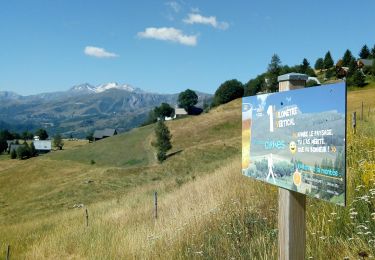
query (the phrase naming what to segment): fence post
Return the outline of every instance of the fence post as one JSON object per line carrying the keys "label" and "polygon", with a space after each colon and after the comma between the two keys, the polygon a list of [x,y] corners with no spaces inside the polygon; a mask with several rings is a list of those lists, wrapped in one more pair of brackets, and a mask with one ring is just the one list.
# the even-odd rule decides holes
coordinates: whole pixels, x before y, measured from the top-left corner
{"label": "fence post", "polygon": [[352,115],[352,123],[353,133],[356,134],[356,112],[353,112]]}
{"label": "fence post", "polygon": [[362,100],[361,114],[361,119],[363,122],[363,115],[364,105]]}
{"label": "fence post", "polygon": [[[279,260],[296,260],[305,259],[306,235],[306,223],[305,219],[306,209],[306,196],[302,194],[282,188],[278,188],[278,232]],[[278,77],[279,85],[279,92],[300,88],[304,88],[307,80],[307,74],[300,77],[302,78],[293,79],[289,76],[287,80],[282,80],[282,76]]]}
{"label": "fence post", "polygon": [[369,105],[368,114],[368,121],[370,117],[370,109],[371,107]]}
{"label": "fence post", "polygon": [[89,219],[88,210],[86,207],[85,211],[86,223],[86,227],[88,227],[89,223]]}
{"label": "fence post", "polygon": [[157,193],[155,190],[154,195],[154,216],[156,220],[158,217],[158,202]]}
{"label": "fence post", "polygon": [[7,246],[6,260],[10,260],[10,245]]}

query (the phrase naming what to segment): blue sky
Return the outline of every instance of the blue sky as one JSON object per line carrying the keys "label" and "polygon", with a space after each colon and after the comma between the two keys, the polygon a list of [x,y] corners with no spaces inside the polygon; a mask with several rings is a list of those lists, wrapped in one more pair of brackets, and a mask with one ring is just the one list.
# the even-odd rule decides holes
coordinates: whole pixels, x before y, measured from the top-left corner
{"label": "blue sky", "polygon": [[330,49],[335,62],[348,47],[356,55],[365,43],[371,48],[375,45],[375,30],[373,18],[375,4],[374,0],[354,1],[209,1],[189,1],[185,0],[167,1],[104,1],[62,0],[50,1],[46,0],[0,1],[0,90],[10,90],[23,95],[64,90],[74,85],[86,82],[96,85],[108,82],[127,83],[148,91],[164,93],[176,93],[189,88],[213,94],[220,84],[226,80],[235,78],[245,83],[250,79],[265,71],[272,55],[277,52],[283,64],[294,65],[300,63],[305,56],[312,65]]}

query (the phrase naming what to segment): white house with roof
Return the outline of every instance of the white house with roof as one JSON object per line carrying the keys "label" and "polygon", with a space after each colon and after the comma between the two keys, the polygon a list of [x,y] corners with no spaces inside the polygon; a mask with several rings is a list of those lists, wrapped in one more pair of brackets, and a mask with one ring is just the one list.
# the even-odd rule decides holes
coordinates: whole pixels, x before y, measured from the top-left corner
{"label": "white house with roof", "polygon": [[47,153],[51,151],[52,149],[52,144],[51,140],[34,140],[33,142],[35,149],[38,153]]}

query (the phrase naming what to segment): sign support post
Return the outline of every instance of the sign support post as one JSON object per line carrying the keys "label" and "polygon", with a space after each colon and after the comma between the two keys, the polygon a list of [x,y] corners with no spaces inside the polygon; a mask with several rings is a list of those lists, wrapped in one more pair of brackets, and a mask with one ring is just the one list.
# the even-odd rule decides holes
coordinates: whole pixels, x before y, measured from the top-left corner
{"label": "sign support post", "polygon": [[[306,233],[306,223],[305,219],[306,205],[306,195],[284,189],[279,187],[278,198],[278,234],[279,256],[279,260],[294,260],[305,259]],[[294,82],[289,79],[281,81],[279,78],[279,92],[286,91],[294,89],[303,88],[308,77],[296,80]]]}
{"label": "sign support post", "polygon": [[306,251],[306,196],[345,206],[346,198],[345,166],[346,156],[346,87],[344,82],[310,88],[305,88],[308,76],[300,73],[289,73],[278,77],[279,87],[279,93],[265,93],[260,95],[244,97],[242,101],[242,175],[279,187],[278,194],[278,260],[296,260],[305,259]]}

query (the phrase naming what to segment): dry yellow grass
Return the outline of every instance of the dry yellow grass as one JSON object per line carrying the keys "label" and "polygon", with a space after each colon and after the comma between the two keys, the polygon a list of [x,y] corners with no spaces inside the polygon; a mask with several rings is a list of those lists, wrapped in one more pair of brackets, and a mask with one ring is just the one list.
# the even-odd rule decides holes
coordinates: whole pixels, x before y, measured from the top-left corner
{"label": "dry yellow grass", "polygon": [[[211,174],[207,175],[185,185],[173,192],[167,192],[169,183],[160,183],[157,187],[149,185],[136,189],[126,197],[108,202],[91,205],[89,209],[89,227],[85,228],[84,209],[76,209],[60,215],[41,220],[36,220],[12,227],[7,228],[7,232],[25,232],[35,226],[58,222],[59,224],[44,234],[39,236],[33,244],[29,245],[27,252],[19,257],[29,259],[165,259],[191,258],[202,256],[210,256],[216,258],[240,257],[235,247],[237,242],[232,237],[249,238],[248,248],[244,248],[246,255],[258,254],[264,259],[276,257],[275,237],[267,238],[260,234],[252,233],[261,227],[271,233],[274,227],[269,223],[274,219],[275,203],[268,204],[275,199],[275,193],[271,192],[266,200],[250,199],[256,197],[259,193],[264,194],[264,184],[253,182],[240,174],[240,165],[237,159]],[[159,217],[156,221],[153,217],[153,198],[152,193],[156,188],[159,192]],[[248,226],[236,226],[234,217],[243,218],[254,214],[253,224],[249,218]],[[205,236],[212,236],[212,240],[220,240],[221,251],[216,242],[210,245],[210,240],[206,241]],[[258,224],[256,216],[260,218],[259,210],[261,210],[263,223]],[[217,231],[224,231],[224,237],[218,236]],[[269,251],[258,252],[267,247]],[[246,233],[236,233],[242,231]]]}

